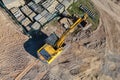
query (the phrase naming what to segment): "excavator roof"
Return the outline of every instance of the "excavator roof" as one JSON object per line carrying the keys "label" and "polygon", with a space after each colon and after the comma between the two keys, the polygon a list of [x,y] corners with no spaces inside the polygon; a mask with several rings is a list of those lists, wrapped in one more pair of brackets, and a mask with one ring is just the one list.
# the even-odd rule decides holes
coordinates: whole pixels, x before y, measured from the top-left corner
{"label": "excavator roof", "polygon": [[51,55],[44,49],[43,48],[40,52],[41,55],[47,60],[49,60],[51,57]]}

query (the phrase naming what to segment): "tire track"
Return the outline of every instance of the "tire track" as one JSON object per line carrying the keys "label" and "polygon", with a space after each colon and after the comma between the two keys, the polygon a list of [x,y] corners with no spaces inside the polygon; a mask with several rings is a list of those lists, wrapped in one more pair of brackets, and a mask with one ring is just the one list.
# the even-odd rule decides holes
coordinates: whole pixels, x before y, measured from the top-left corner
{"label": "tire track", "polygon": [[33,79],[36,80],[41,80],[43,77],[47,72],[47,71],[43,72],[38,73],[38,75]]}
{"label": "tire track", "polygon": [[120,16],[119,16],[112,11],[108,8],[107,8],[98,0],[91,0],[97,7],[103,10],[113,17],[114,19],[120,22]]}
{"label": "tire track", "polygon": [[36,61],[27,66],[15,79],[16,80],[21,80],[32,68],[34,66],[40,61],[38,60],[36,60]]}

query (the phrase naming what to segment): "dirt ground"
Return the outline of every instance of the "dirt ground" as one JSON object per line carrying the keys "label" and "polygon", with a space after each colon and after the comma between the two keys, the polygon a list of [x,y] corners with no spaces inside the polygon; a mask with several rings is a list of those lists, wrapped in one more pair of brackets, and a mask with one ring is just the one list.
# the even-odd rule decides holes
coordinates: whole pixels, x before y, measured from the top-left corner
{"label": "dirt ground", "polygon": [[[86,30],[78,33],[73,37],[72,35],[66,40],[67,44],[66,48],[64,51],[52,64],[48,65],[41,62],[35,58],[36,57],[24,48],[28,46],[28,50],[32,49],[30,50],[33,52],[35,51],[32,44],[35,42],[37,44],[36,39],[34,40],[30,40],[30,42],[28,42],[28,38],[28,37],[24,35],[17,29],[15,24],[7,17],[9,15],[5,14],[1,9],[0,12],[0,80],[119,80],[120,76],[120,14],[120,9],[119,0],[118,3],[114,2],[115,0],[109,1],[111,0],[90,0],[95,4],[97,8],[100,13],[100,23],[98,27],[94,32],[90,32],[89,34],[86,34]],[[32,46],[33,49],[29,48]],[[26,41],[28,43],[25,45]]]}

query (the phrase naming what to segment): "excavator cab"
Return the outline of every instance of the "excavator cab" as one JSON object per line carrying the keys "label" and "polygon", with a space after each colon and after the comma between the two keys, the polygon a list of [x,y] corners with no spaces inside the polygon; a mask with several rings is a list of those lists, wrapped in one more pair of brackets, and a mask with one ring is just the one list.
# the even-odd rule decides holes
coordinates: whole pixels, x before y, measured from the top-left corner
{"label": "excavator cab", "polygon": [[[53,33],[45,40],[46,44],[41,48],[37,51],[37,54],[40,60],[45,63],[49,63],[49,64],[61,53],[62,49],[57,49],[55,46],[56,42],[59,40],[58,36],[54,33]],[[58,52],[59,52],[59,53],[58,54]],[[57,55],[56,56],[56,54],[57,54]]]}
{"label": "excavator cab", "polygon": [[39,49],[37,53],[39,58],[42,62],[50,64],[62,51],[62,49],[56,49],[50,45],[49,44],[45,44],[42,48]]}

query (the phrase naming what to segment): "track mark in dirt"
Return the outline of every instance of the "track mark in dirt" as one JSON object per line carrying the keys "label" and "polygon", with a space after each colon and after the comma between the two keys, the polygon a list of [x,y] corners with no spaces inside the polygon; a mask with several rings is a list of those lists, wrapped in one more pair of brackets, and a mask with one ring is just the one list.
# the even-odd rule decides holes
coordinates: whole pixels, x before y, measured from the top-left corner
{"label": "track mark in dirt", "polygon": [[43,72],[38,73],[34,80],[41,80],[43,77],[47,72],[47,71]]}
{"label": "track mark in dirt", "polygon": [[93,1],[95,5],[106,12],[110,15],[113,16],[114,19],[119,21],[120,23],[120,17],[109,9],[104,6],[99,0],[92,0],[92,3]]}
{"label": "track mark in dirt", "polygon": [[32,67],[36,65],[39,61],[40,60],[36,60],[36,61],[27,66],[26,70],[25,68],[24,71],[19,74],[16,78],[15,80],[21,80],[27,73],[28,72],[30,71]]}

